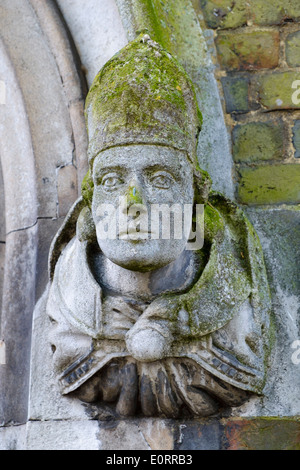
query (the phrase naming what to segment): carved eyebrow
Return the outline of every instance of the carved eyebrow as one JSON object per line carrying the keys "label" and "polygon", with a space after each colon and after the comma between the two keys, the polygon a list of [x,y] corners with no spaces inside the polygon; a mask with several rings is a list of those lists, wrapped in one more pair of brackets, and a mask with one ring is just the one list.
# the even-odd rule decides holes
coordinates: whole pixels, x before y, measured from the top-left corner
{"label": "carved eyebrow", "polygon": [[97,176],[98,177],[110,172],[116,171],[117,172],[121,170],[124,171],[124,170],[126,171],[127,170],[126,166],[118,165],[106,165],[105,167],[97,168],[97,166],[94,167],[93,172],[93,176]]}

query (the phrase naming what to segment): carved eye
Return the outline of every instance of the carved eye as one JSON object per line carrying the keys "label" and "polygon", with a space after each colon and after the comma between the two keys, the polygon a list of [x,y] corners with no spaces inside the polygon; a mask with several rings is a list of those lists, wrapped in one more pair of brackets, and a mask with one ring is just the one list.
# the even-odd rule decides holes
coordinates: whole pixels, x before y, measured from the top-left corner
{"label": "carved eye", "polygon": [[101,185],[104,186],[105,189],[113,189],[117,187],[123,183],[123,180],[117,175],[107,175],[102,178]]}
{"label": "carved eye", "polygon": [[159,172],[152,176],[151,181],[152,185],[157,188],[162,189],[169,189],[174,181],[172,176],[171,175],[164,172]]}

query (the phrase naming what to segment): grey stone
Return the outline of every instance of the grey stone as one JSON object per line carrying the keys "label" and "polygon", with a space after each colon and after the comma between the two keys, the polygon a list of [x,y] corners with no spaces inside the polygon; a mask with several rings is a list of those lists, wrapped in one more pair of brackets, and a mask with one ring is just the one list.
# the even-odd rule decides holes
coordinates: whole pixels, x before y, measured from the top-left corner
{"label": "grey stone", "polygon": [[[24,185],[26,181],[26,172],[34,171],[35,184],[30,186],[29,195],[37,194],[38,204],[31,202],[31,206],[36,208],[39,217],[55,217],[57,206],[56,177],[56,168],[72,162],[74,146],[72,139],[72,128],[67,101],[56,62],[38,21],[37,17],[29,2],[8,1],[4,0],[1,4],[2,13],[0,19],[1,35],[8,53],[11,67],[18,78],[18,83],[13,83],[9,75],[4,75],[7,85],[7,94],[21,94],[23,99],[23,107],[28,124],[27,131],[25,125],[19,126],[17,133],[14,127],[16,119],[6,117],[4,131],[9,137],[9,132],[14,135],[10,140],[13,158],[5,157],[4,162],[15,162],[17,158],[24,162],[29,139],[24,140],[24,132],[29,132],[30,144],[34,152],[34,166],[32,170],[28,160],[21,173],[19,169],[18,175],[24,174]],[[3,108],[4,113],[17,113],[21,116],[21,107],[16,105],[8,95],[7,103]],[[23,191],[15,191],[15,197],[20,197],[20,207],[26,203],[22,201],[27,193],[24,187]],[[21,153],[15,147],[20,139],[25,144]],[[8,173],[3,166],[4,179],[8,177]],[[22,225],[22,227],[28,226],[36,221],[35,220]],[[11,149],[7,145],[6,154]],[[7,225],[7,231],[12,230]],[[0,158],[4,158],[3,151]]]}
{"label": "grey stone", "polygon": [[26,436],[26,450],[100,450],[100,445],[98,436],[99,432],[98,423],[95,421],[73,421],[68,420],[64,421],[28,422]]}
{"label": "grey stone", "polygon": [[0,320],[1,322],[2,304],[2,296],[3,288],[4,276],[5,258],[5,243],[1,243],[0,241]]}
{"label": "grey stone", "polygon": [[5,237],[6,233],[5,226],[5,200],[4,185],[2,171],[1,158],[0,160],[0,242],[5,242]]}
{"label": "grey stone", "polygon": [[[195,85],[199,106],[203,115],[203,125],[198,144],[198,157],[200,166],[211,175],[213,182],[213,189],[221,192],[230,198],[234,200],[234,189],[232,177],[232,171],[233,165],[230,147],[230,138],[225,124],[220,94],[214,72],[214,67],[210,53],[207,48],[205,38],[191,1],[185,2],[183,15],[181,5],[176,0],[172,0],[172,5],[167,8],[150,9],[138,0],[116,0],[128,39],[133,40],[136,36],[136,32],[145,29],[150,30],[154,37],[158,28],[162,37],[168,37],[166,44],[162,44],[172,54],[176,57],[190,75]],[[153,15],[159,15],[159,21],[153,24]]]}
{"label": "grey stone", "polygon": [[26,422],[28,401],[29,384],[30,352],[32,317],[35,301],[35,270],[37,239],[37,224],[33,227],[28,229],[10,233],[6,239],[5,276],[3,290],[3,301],[2,305],[3,313],[1,317],[1,335],[6,347],[6,364],[0,366],[0,425],[11,423],[16,424],[22,424]]}
{"label": "grey stone", "polygon": [[187,450],[222,450],[222,427],[219,420],[210,420],[212,421],[194,423],[188,422],[179,425],[178,437],[175,449],[178,451]]}
{"label": "grey stone", "polygon": [[99,432],[100,450],[106,450],[151,450],[151,448],[140,429],[138,423],[134,422],[122,421],[108,423],[99,423]]}
{"label": "grey stone", "polygon": [[89,8],[83,8],[81,0],[58,0],[58,4],[68,25],[80,55],[81,61],[86,70],[89,87],[99,69],[119,50],[127,44],[127,39],[120,18],[119,13],[114,0],[89,0]]}
{"label": "grey stone", "polygon": [[0,451],[15,450],[26,450],[26,424],[19,426],[0,427]]}
{"label": "grey stone", "polygon": [[[57,377],[61,392],[72,406],[72,396],[88,403],[85,410],[102,420],[107,413],[114,417],[128,417],[138,415],[177,418],[184,416],[208,416],[217,412],[221,406],[237,406],[246,401],[252,393],[261,393],[264,385],[264,360],[268,347],[270,299],[263,260],[258,238],[241,210],[221,195],[209,194],[210,182],[208,175],[197,167],[196,152],[200,121],[195,92],[188,77],[176,62],[147,34],[143,33],[105,66],[97,77],[87,98],[86,111],[89,140],[88,150],[90,169],[82,189],[82,196],[72,208],[51,248],[50,264],[56,267],[50,278],[49,290],[44,299],[51,326],[49,341],[52,346],[54,373]],[[154,206],[172,205],[181,208],[194,207],[195,202],[201,202],[206,211],[205,229],[205,245],[195,248],[189,257],[188,236],[192,226],[192,210],[186,220],[188,227],[178,238],[174,233],[164,236],[165,220],[158,223],[154,230],[148,216]],[[159,96],[153,86],[157,81],[156,75],[149,75],[150,68],[161,73]],[[140,229],[134,238],[130,236],[137,222],[137,211]],[[160,277],[164,279],[156,293],[151,290]],[[185,106],[179,105],[177,92],[183,93]],[[115,233],[104,228],[112,223]],[[105,103],[99,110],[98,101]],[[138,104],[131,96],[138,96]],[[121,215],[125,220],[125,227],[121,222]]]}
{"label": "grey stone", "polygon": [[60,218],[61,219],[38,219],[38,244],[37,249],[36,272],[36,286],[35,284],[36,300],[37,300],[41,297],[47,286],[49,277],[48,266],[48,260],[51,243],[55,235],[59,229],[64,219]]}
{"label": "grey stone", "polygon": [[58,168],[57,173],[57,180],[58,202],[58,213],[59,217],[66,216],[74,202],[76,201],[78,193],[77,177],[77,173],[76,169],[73,165],[61,166],[63,167]]}

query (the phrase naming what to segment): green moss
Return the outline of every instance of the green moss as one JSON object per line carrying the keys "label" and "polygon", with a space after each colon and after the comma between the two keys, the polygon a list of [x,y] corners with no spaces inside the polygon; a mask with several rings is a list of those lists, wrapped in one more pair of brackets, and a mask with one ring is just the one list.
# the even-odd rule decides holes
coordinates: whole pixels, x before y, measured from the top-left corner
{"label": "green moss", "polygon": [[224,229],[224,222],[220,214],[216,208],[215,208],[210,204],[206,204],[205,206],[204,213],[205,235],[205,239],[211,240],[214,239],[218,231],[223,231]]}
{"label": "green moss", "polygon": [[276,159],[282,159],[283,151],[284,132],[281,120],[276,122],[253,122],[242,125],[237,125],[233,131],[233,155],[235,162],[247,162],[251,163],[255,161],[260,161]]}
{"label": "green moss", "polygon": [[259,94],[259,100],[262,105],[268,109],[300,109],[300,104],[293,103],[293,95],[296,90],[292,88],[292,83],[299,79],[299,73],[295,71],[288,71],[286,72],[281,72],[266,74],[257,79],[257,87]]}
{"label": "green moss", "polygon": [[92,179],[90,170],[89,170],[83,180],[81,190],[83,199],[85,203],[88,207],[91,207],[93,194],[94,188],[93,180]]}
{"label": "green moss", "polygon": [[248,204],[259,204],[300,203],[299,193],[300,165],[294,164],[286,164],[284,165],[266,165],[253,168],[244,168],[240,169],[241,176],[238,193],[240,202]]}
{"label": "green moss", "polygon": [[286,57],[288,65],[292,67],[299,67],[300,65],[300,31],[296,31],[296,32],[289,34],[286,40]]}
{"label": "green moss", "polygon": [[279,24],[286,19],[299,20],[300,18],[300,9],[299,0],[251,0],[251,10],[255,24],[262,25],[268,25]]}
{"label": "green moss", "polygon": [[220,31],[216,40],[216,43],[219,59],[224,68],[228,70],[254,70],[262,68],[273,68],[278,65],[279,55],[279,34],[275,31],[251,31],[246,30],[241,32],[231,31]]}

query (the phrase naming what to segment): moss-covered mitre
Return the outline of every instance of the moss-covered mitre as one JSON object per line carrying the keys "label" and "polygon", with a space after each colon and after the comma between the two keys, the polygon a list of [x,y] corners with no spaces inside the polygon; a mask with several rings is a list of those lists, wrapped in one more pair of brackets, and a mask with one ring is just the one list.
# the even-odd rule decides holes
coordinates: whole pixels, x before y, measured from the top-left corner
{"label": "moss-covered mitre", "polygon": [[202,119],[197,103],[194,89],[191,81],[184,70],[172,56],[157,43],[151,40],[148,34],[142,33],[105,64],[94,80],[86,101],[86,119],[89,138],[89,159],[90,165],[95,156],[101,151],[114,146],[133,144],[160,144],[187,151],[190,160],[196,165],[196,147]]}

